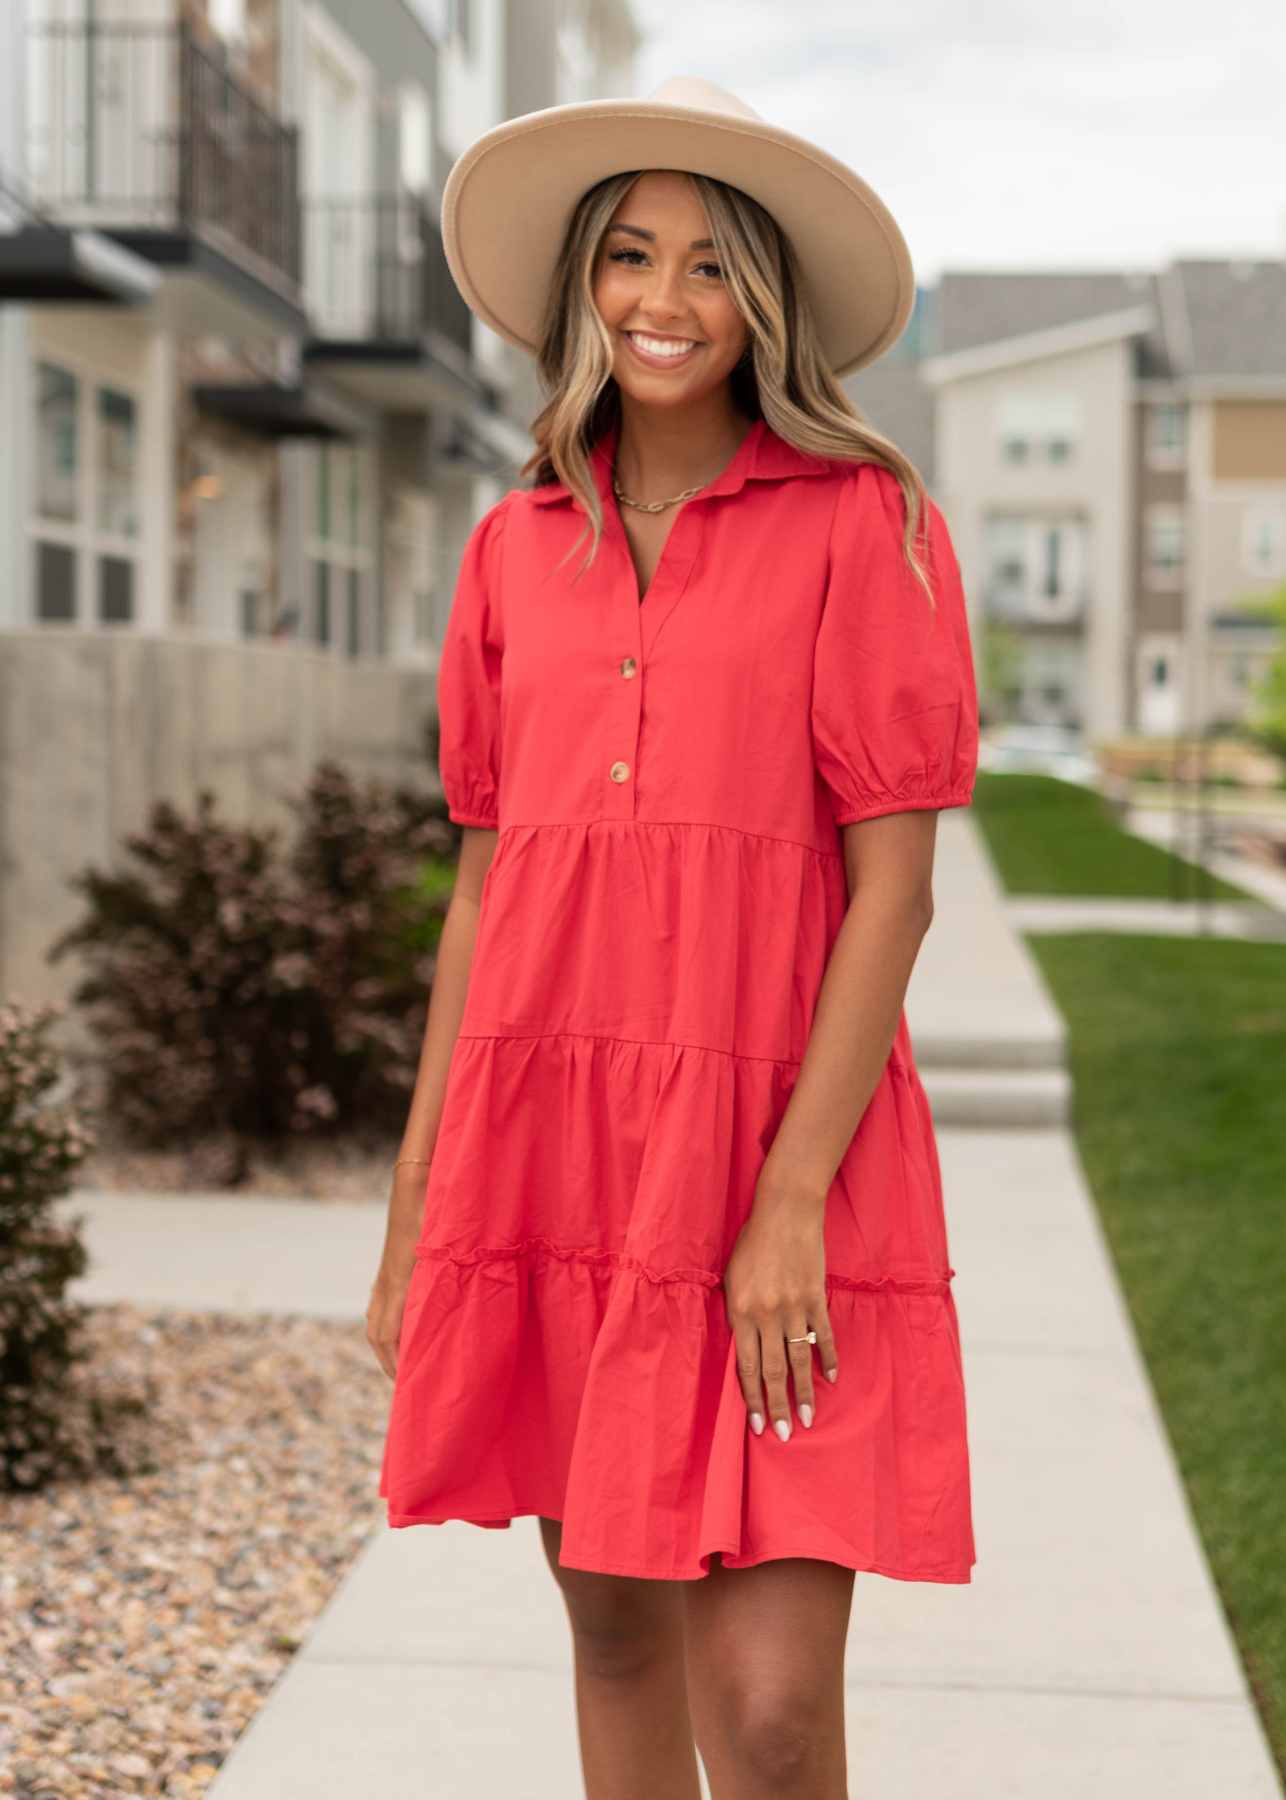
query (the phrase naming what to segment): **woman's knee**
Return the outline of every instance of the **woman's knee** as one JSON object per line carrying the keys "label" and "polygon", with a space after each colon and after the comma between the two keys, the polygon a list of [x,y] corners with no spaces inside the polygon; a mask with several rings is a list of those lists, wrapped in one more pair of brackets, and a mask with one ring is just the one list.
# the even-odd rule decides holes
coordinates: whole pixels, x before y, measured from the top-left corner
{"label": "woman's knee", "polygon": [[682,1622],[672,1595],[654,1592],[655,1583],[559,1569],[554,1571],[565,1600],[580,1670],[601,1680],[626,1681],[636,1678],[654,1665],[658,1657],[672,1653]]}
{"label": "woman's knee", "polygon": [[824,1742],[830,1726],[826,1708],[794,1681],[761,1678],[735,1684],[727,1699],[725,1726],[735,1758],[755,1778],[756,1790],[796,1794],[821,1756],[824,1761],[826,1750]]}

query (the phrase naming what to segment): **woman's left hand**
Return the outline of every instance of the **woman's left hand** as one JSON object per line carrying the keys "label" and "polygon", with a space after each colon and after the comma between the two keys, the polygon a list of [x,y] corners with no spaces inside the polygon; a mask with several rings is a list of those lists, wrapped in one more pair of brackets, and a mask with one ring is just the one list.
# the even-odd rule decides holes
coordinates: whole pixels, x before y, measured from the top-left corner
{"label": "woman's left hand", "polygon": [[808,1332],[816,1332],[816,1350],[823,1374],[833,1383],[837,1376],[837,1361],[826,1301],[826,1272],[823,1234],[824,1198],[801,1198],[776,1191],[761,1179],[750,1218],[740,1234],[725,1272],[724,1287],[729,1320],[734,1335],[738,1373],[752,1431],[761,1434],[766,1416],[783,1442],[790,1438],[792,1427],[788,1375],[793,1379],[795,1408],[803,1425],[810,1428],[815,1412],[812,1345],[806,1341]]}

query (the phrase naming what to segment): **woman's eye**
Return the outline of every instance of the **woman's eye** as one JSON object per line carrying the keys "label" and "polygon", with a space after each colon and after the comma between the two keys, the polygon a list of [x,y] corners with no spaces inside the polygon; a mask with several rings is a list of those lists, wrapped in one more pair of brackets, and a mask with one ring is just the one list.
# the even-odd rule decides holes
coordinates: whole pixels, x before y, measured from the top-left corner
{"label": "woman's eye", "polygon": [[641,266],[646,260],[645,254],[639,249],[635,247],[627,247],[611,252],[609,260],[629,266]]}
{"label": "woman's eye", "polygon": [[708,278],[717,279],[722,279],[723,272],[720,265],[716,262],[703,262],[697,266],[696,272]]}

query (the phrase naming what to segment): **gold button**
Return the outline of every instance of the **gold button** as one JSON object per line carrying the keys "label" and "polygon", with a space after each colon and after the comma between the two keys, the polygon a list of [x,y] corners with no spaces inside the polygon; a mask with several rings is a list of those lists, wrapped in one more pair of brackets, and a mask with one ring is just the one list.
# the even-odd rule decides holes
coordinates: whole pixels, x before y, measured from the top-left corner
{"label": "gold button", "polygon": [[621,672],[624,678],[628,679],[634,676],[637,669],[636,659],[628,658],[623,661],[621,668]]}
{"label": "gold button", "polygon": [[617,761],[611,768],[609,772],[612,780],[618,783],[624,782],[629,777],[629,765],[622,761]]}

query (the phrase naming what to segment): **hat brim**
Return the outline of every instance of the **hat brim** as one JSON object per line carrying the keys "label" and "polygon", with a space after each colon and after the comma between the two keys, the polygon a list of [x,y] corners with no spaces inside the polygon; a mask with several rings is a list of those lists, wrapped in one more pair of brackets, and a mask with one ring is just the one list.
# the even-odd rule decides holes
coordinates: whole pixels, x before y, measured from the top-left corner
{"label": "hat brim", "polygon": [[571,217],[582,195],[601,180],[631,170],[670,169],[705,175],[745,191],[772,215],[792,245],[826,359],[836,375],[848,374],[876,359],[901,335],[912,313],[915,290],[910,257],[899,228],[878,196],[844,164],[806,141],[753,117],[642,100],[615,100],[556,107],[508,122],[484,135],[456,162],[446,185],[441,216],[448,265],[464,298],[478,317],[510,344],[535,354],[551,281]]}

